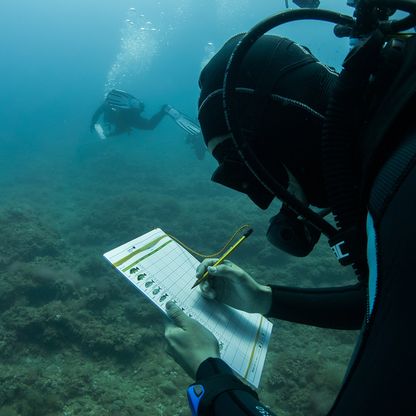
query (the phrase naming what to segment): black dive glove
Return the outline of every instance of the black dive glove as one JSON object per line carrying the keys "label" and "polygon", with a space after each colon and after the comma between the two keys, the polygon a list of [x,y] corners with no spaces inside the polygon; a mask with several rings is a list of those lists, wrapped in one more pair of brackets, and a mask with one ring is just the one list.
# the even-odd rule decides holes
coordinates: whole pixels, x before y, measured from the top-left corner
{"label": "black dive glove", "polygon": [[[230,367],[219,358],[209,358],[202,363],[199,368],[197,374],[197,379],[195,383],[188,387],[187,392],[188,399],[192,414],[192,416],[206,416],[216,414],[213,407],[216,398],[220,395],[226,392],[235,391],[236,395],[235,402],[239,404],[246,402],[247,397],[251,397],[251,402],[258,403],[258,397],[256,392],[237,378],[233,373]],[[223,408],[224,414],[226,414],[228,409]],[[252,415],[258,415],[254,411]],[[247,408],[251,407],[249,403]],[[229,400],[234,401],[234,399]]]}

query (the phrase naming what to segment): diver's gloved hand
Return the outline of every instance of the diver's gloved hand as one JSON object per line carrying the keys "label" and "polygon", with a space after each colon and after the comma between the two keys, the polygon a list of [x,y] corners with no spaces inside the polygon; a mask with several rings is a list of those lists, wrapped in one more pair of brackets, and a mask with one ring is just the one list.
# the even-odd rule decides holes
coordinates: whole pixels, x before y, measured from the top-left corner
{"label": "diver's gloved hand", "polygon": [[271,308],[272,296],[272,292],[269,286],[262,285],[257,282],[247,273],[242,269],[230,261],[226,260],[218,266],[212,267],[218,259],[205,259],[198,267],[196,271],[196,278],[201,277],[207,269],[210,277],[200,284],[201,293],[205,298],[214,299],[240,310],[250,313],[254,313],[267,314]]}
{"label": "diver's gloved hand", "polygon": [[171,301],[166,304],[167,317],[171,319],[165,324],[165,337],[168,344],[167,351],[174,359],[188,374],[191,378],[195,379],[197,370],[202,362],[209,358],[220,358],[219,345],[217,340],[214,335],[199,323],[185,314],[174,302]]}

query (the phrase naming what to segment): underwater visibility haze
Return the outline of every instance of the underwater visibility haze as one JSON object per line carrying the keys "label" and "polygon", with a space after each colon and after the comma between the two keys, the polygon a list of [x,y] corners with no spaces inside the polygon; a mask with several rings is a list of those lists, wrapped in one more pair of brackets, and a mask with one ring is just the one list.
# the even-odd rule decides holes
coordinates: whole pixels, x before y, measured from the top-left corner
{"label": "underwater visibility haze", "polygon": [[[278,204],[263,212],[244,196],[209,181],[216,164],[208,154],[199,158],[184,132],[168,116],[153,130],[141,130],[102,140],[89,129],[91,116],[111,89],[124,89],[145,103],[144,116],[149,118],[168,103],[196,120],[200,69],[232,35],[246,31],[261,19],[285,8],[285,1],[270,0],[87,0],[2,0],[0,16],[0,79],[2,84],[0,106],[0,392],[0,416],[189,415],[185,391],[191,380],[165,352],[162,315],[105,262],[101,254],[158,226],[200,252],[216,252],[240,224],[250,223],[256,232],[231,258],[261,282],[314,287],[345,284],[355,278],[350,271],[341,270],[324,242],[313,255],[303,259],[290,257],[269,245],[265,236],[269,218],[277,212]],[[262,401],[281,415],[322,415],[328,410],[340,386],[357,333],[348,331],[325,330],[276,320],[259,389]],[[326,64],[339,68],[348,48],[346,41],[333,37],[331,24],[303,22],[281,27],[276,33],[304,44]],[[322,7],[352,13],[343,2],[321,1]]]}

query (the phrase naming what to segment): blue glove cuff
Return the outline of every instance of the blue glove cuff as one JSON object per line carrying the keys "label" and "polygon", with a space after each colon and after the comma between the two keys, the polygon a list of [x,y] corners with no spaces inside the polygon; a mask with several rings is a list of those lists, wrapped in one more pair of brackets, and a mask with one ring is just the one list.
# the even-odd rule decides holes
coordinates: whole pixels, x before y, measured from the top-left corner
{"label": "blue glove cuff", "polygon": [[189,386],[187,390],[187,395],[189,404],[192,414],[192,416],[197,416],[198,414],[198,410],[200,402],[202,399],[204,395],[205,391],[203,386],[199,384],[196,384]]}

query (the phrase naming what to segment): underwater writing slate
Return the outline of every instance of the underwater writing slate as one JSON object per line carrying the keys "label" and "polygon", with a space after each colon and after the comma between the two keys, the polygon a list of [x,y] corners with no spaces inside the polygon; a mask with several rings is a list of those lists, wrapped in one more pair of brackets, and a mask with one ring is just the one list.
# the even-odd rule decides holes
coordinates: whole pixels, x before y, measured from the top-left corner
{"label": "underwater writing slate", "polygon": [[195,274],[199,261],[180,245],[160,229],[155,229],[104,254],[105,258],[166,315],[165,305],[167,301],[173,300],[183,309],[186,314],[199,322],[213,333],[219,342],[221,358],[238,374],[245,379],[248,383],[257,388],[260,381],[272,328],[272,323],[259,314],[249,314],[220,303],[216,301],[203,298],[198,289],[191,289],[195,279]]}

